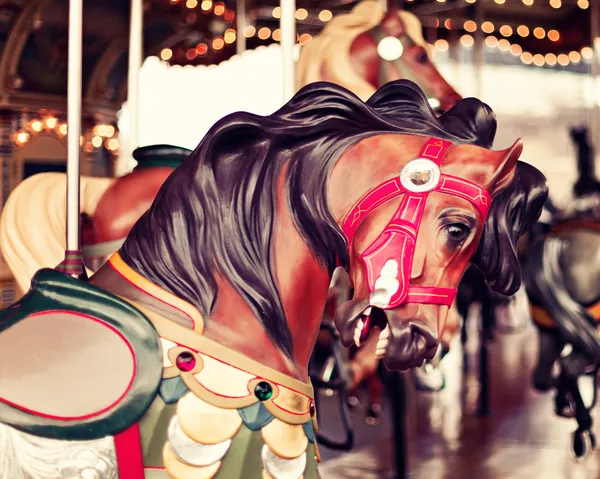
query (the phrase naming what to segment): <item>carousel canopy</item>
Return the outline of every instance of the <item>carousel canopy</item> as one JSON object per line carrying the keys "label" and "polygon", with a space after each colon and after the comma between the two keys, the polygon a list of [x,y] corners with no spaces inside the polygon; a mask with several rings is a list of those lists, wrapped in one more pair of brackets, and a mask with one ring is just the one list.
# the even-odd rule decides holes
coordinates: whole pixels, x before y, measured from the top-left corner
{"label": "carousel canopy", "polygon": [[[478,30],[489,48],[512,52],[513,60],[520,59],[523,63],[556,67],[575,66],[591,57],[590,0],[407,0],[400,6],[417,14],[423,23],[425,38],[439,50],[444,50],[454,43],[468,47],[472,46]],[[280,38],[279,21],[280,10],[278,0],[246,0],[247,21],[241,34],[236,28],[235,1],[193,0],[146,0],[144,7],[144,56],[158,56],[173,65],[203,65],[218,64],[234,55],[237,34],[245,35],[248,49],[277,42]],[[67,85],[68,0],[8,0],[0,3],[0,41],[3,47],[3,54],[0,64],[0,89],[3,106],[38,102],[41,107],[52,107],[52,99],[63,103]],[[128,0],[84,0],[83,90],[86,103],[113,110],[125,100],[130,6]],[[302,44],[306,43],[325,26],[332,17],[353,7],[354,3],[343,0],[297,0],[297,41]]]}

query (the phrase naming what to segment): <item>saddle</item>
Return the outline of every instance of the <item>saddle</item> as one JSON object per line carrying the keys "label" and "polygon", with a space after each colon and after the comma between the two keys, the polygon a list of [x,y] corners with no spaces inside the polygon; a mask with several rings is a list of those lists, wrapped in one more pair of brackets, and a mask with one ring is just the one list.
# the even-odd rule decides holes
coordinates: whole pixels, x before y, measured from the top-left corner
{"label": "saddle", "polygon": [[95,286],[50,269],[42,269],[34,276],[30,289],[22,299],[0,313],[0,421],[26,433],[58,439],[94,439],[121,433],[139,421],[155,398],[161,381],[163,366],[160,338],[152,324],[143,313],[124,300]]}

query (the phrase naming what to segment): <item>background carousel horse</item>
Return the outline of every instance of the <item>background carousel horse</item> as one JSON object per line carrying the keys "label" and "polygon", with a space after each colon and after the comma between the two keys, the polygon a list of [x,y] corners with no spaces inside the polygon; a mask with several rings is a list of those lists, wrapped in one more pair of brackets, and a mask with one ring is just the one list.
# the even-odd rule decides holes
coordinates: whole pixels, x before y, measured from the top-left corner
{"label": "background carousel horse", "polygon": [[[459,279],[471,260],[480,266],[495,289],[507,294],[516,292],[521,280],[515,248],[517,239],[536,221],[547,193],[545,179],[537,169],[517,161],[522,149],[520,141],[505,151],[490,151],[497,123],[491,109],[474,99],[463,100],[438,119],[420,90],[410,82],[398,81],[381,88],[366,104],[342,87],[325,83],[305,87],[283,108],[267,118],[240,112],[221,119],[163,185],[150,209],[136,223],[120,250],[86,282],[47,268],[37,273],[28,294],[0,315],[0,406],[0,419],[9,433],[3,434],[4,474],[12,479],[29,470],[31,455],[20,454],[23,439],[43,450],[53,441],[52,461],[35,464],[37,479],[81,473],[71,456],[59,454],[80,441],[113,439],[116,455],[87,453],[87,474],[107,469],[105,457],[114,457],[121,479],[202,477],[255,479],[316,478],[313,390],[308,382],[308,363],[319,329],[332,273],[338,264],[348,270],[354,287],[353,297],[337,309],[334,319],[344,345],[365,339],[376,324],[388,332],[377,347],[385,365],[392,370],[411,368],[434,356]],[[7,366],[29,349],[36,352],[16,368]]]}
{"label": "background carousel horse", "polygon": [[[595,437],[591,431],[592,423],[591,412],[596,400],[596,378],[600,361],[600,343],[598,336],[600,285],[600,269],[598,259],[600,248],[600,182],[596,179],[593,147],[589,141],[586,128],[573,128],[570,133],[577,149],[577,162],[578,178],[573,188],[574,199],[565,209],[557,209],[549,199],[544,207],[548,210],[543,222],[532,229],[526,250],[527,254],[523,255],[526,287],[531,305],[531,316],[538,329],[540,342],[538,363],[533,375],[533,386],[540,391],[556,390],[555,403],[556,412],[559,416],[576,418],[578,426],[573,439],[573,449],[577,457],[585,455],[595,447]],[[583,401],[578,382],[579,377],[588,373],[594,374],[594,390],[592,404],[587,406]],[[556,363],[560,367],[557,378],[552,374]],[[570,345],[570,353],[565,350],[565,345]]]}
{"label": "background carousel horse", "polygon": [[[133,225],[149,207],[163,182],[191,151],[186,149],[169,145],[155,145],[136,149],[133,154],[138,164],[132,172],[120,178],[81,177],[82,245],[87,268],[92,272],[97,270],[111,254],[118,250]],[[34,175],[20,183],[10,195],[3,211],[0,226],[0,246],[8,266],[22,293],[29,289],[32,277],[39,269],[56,265],[63,259],[65,244],[65,193],[66,175],[61,173],[42,173]]]}

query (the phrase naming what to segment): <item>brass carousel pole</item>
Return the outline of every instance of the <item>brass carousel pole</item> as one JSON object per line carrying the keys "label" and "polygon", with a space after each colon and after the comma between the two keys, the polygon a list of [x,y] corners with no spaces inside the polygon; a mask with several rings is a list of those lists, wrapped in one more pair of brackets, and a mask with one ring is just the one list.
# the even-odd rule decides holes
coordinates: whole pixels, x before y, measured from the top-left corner
{"label": "brass carousel pole", "polygon": [[483,94],[483,79],[482,74],[484,50],[484,35],[481,26],[484,21],[483,2],[479,1],[475,3],[475,22],[477,26],[475,34],[474,61],[474,67],[476,79],[476,97],[481,98]]}
{"label": "brass carousel pole", "polygon": [[592,144],[598,144],[600,140],[600,120],[599,116],[600,112],[600,94],[598,91],[598,82],[600,70],[600,0],[590,0],[590,28],[591,44],[593,53],[591,65],[591,70],[593,94],[593,103],[591,115],[591,123],[590,127],[591,133],[591,139]]}
{"label": "brass carousel pole", "polygon": [[69,5],[68,62],[67,123],[68,121],[67,142],[66,227],[66,244],[65,259],[56,269],[76,278],[85,278],[85,272],[81,253],[80,240],[80,169],[82,102],[82,0],[70,0]]}
{"label": "brass carousel pole", "polygon": [[236,39],[236,51],[237,55],[241,55],[246,49],[246,38],[244,32],[246,25],[247,21],[246,16],[246,9],[245,0],[237,0],[236,25],[237,32]]}
{"label": "brass carousel pole", "polygon": [[[239,60],[242,72],[244,72],[244,64],[245,60],[243,54],[246,49],[246,39],[244,30],[245,30],[247,22],[246,11],[246,0],[237,0],[236,10],[236,27],[237,31],[236,36],[236,52],[239,57]],[[242,77],[241,86],[241,109],[246,109],[246,83]]]}
{"label": "brass carousel pole", "polygon": [[128,75],[128,105],[130,113],[130,125],[131,131],[129,132],[130,138],[131,151],[134,151],[139,145],[139,84],[140,74],[143,58],[143,0],[131,0],[130,31]]}
{"label": "brass carousel pole", "polygon": [[283,99],[284,103],[288,101],[293,97],[295,90],[295,67],[294,48],[296,41],[296,25],[295,20],[296,0],[281,0],[280,4],[281,8],[280,24],[281,38],[283,85]]}

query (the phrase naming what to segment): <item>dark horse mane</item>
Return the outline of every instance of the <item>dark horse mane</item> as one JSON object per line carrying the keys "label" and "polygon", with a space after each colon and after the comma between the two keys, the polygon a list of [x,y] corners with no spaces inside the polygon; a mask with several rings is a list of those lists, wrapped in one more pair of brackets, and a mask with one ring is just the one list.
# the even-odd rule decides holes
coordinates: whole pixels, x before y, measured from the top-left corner
{"label": "dark horse mane", "polygon": [[[205,318],[209,317],[218,293],[216,275],[230,283],[245,300],[277,346],[292,358],[292,340],[275,277],[271,246],[276,208],[274,196],[280,171],[286,167],[287,201],[297,228],[318,260],[333,273],[338,258],[346,269],[349,263],[346,239],[331,212],[327,200],[328,179],[334,166],[344,151],[366,137],[384,133],[397,133],[439,137],[457,143],[491,147],[496,132],[496,119],[490,107],[475,99],[464,99],[438,119],[421,90],[413,82],[402,80],[386,84],[365,103],[343,87],[324,82],[314,83],[300,90],[289,103],[273,114],[265,117],[243,112],[231,114],[215,124],[190,156],[175,170],[164,184],[148,212],[137,222],[120,251],[123,259],[129,266],[156,284],[196,306]],[[521,196],[517,213],[504,210],[496,213],[525,218],[519,224],[530,224],[539,211],[528,207],[527,189],[546,181],[537,170],[518,170],[530,178],[527,182],[515,181],[511,195]],[[514,264],[514,252],[501,249],[509,264],[483,261],[486,278],[494,278],[499,270],[507,272],[496,286],[501,291],[521,279],[518,264]],[[498,222],[491,213],[490,220],[497,225],[486,237],[486,248],[496,248],[510,238],[513,249],[516,242],[512,221]]]}

